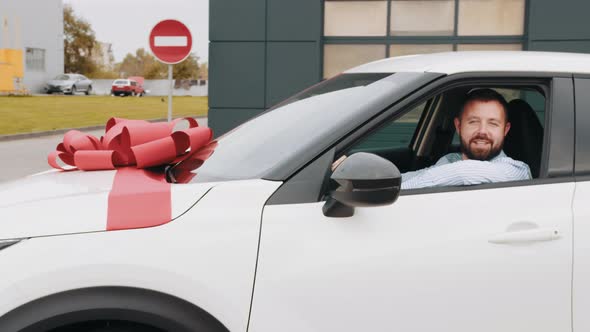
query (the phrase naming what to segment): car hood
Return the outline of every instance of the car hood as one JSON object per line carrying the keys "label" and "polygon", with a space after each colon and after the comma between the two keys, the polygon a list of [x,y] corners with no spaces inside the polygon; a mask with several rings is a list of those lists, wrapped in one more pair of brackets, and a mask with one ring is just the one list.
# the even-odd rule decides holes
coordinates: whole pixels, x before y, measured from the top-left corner
{"label": "car hood", "polygon": [[[106,231],[109,194],[112,188],[116,171],[94,171],[90,172],[76,171],[69,172],[49,171],[9,182],[0,183],[0,240],[88,232]],[[193,184],[171,184],[171,220],[179,216],[190,208],[213,187],[215,183],[197,183]]]}
{"label": "car hood", "polygon": [[47,84],[56,86],[63,85],[70,85],[75,83],[75,81],[71,80],[51,80],[47,82]]}

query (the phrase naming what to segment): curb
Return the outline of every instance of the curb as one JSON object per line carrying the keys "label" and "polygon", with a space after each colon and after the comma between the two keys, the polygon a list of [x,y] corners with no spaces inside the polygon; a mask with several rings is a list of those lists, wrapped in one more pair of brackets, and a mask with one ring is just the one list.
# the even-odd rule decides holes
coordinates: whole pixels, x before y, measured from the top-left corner
{"label": "curb", "polygon": [[[53,130],[49,131],[37,132],[25,133],[5,135],[0,135],[0,142],[16,140],[41,137],[57,135],[63,134],[71,130],[88,131],[101,129],[105,127],[103,124],[99,126],[91,126],[75,128],[69,128]],[[154,122],[158,122],[167,121],[167,118],[161,118],[159,119],[150,119],[145,121]],[[201,117],[192,117],[198,120],[199,119],[203,119],[208,117],[199,116]]]}

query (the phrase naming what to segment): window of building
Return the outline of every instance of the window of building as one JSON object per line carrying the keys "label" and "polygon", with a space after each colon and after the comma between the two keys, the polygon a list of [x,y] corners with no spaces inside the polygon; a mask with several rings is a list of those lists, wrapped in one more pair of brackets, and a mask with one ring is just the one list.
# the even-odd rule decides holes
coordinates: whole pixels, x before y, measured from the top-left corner
{"label": "window of building", "polygon": [[324,35],[327,36],[386,36],[387,23],[387,1],[326,1],[325,8]]}
{"label": "window of building", "polygon": [[393,0],[391,4],[390,15],[390,34],[393,36],[450,36],[454,34],[455,9],[454,0],[427,0],[401,1]]}
{"label": "window of building", "polygon": [[26,66],[27,70],[38,71],[45,71],[45,50],[37,48],[26,48]]}
{"label": "window of building", "polygon": [[522,50],[522,44],[457,44],[457,51],[476,51],[497,50],[504,50],[517,51]]}
{"label": "window of building", "polygon": [[351,68],[359,65],[365,63],[384,58],[386,54],[386,50],[385,45],[355,44],[333,44],[324,46],[324,77],[332,77],[343,71],[342,68]]}
{"label": "window of building", "polygon": [[407,55],[451,51],[492,50],[522,50],[525,37],[525,12],[526,0],[333,0],[324,0],[324,38],[323,77],[328,78],[360,64],[383,58]]}
{"label": "window of building", "polygon": [[442,52],[448,52],[453,51],[453,44],[393,44],[390,45],[389,56],[392,57],[397,56],[401,56],[413,54],[420,54]]}

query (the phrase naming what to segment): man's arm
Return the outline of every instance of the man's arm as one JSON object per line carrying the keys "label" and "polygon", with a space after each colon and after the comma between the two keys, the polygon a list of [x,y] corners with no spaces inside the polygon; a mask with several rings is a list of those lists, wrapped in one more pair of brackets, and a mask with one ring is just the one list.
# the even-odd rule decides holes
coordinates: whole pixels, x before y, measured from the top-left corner
{"label": "man's arm", "polygon": [[[429,167],[413,171],[402,173],[402,183],[422,174],[427,171],[433,168],[448,164],[452,161],[449,161],[453,158],[454,153],[451,153],[446,155],[442,157],[433,165]],[[459,157],[454,156],[455,158],[459,158]]]}
{"label": "man's arm", "polygon": [[402,182],[402,189],[411,189],[433,187],[472,185],[479,184],[531,179],[529,167],[524,163],[512,160],[505,162],[495,162],[472,160],[464,160],[456,162],[426,169],[411,177],[404,178]]}

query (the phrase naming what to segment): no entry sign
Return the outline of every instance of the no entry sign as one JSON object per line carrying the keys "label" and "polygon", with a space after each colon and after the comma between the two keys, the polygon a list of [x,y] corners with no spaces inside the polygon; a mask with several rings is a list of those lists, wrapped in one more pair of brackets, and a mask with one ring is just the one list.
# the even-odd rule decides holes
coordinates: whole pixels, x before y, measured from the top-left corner
{"label": "no entry sign", "polygon": [[192,46],[192,37],[188,28],[182,23],[179,21],[170,19],[168,20],[164,20],[156,24],[152,29],[149,38],[150,49],[158,60],[167,64],[175,64],[181,62],[187,58],[190,53]]}

